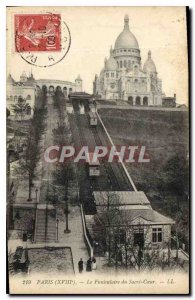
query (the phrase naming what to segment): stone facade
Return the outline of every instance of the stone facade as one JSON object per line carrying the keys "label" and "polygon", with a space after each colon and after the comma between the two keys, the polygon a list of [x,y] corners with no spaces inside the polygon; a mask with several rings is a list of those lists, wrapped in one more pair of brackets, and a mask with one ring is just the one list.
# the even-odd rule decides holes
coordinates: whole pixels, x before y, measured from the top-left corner
{"label": "stone facade", "polygon": [[32,73],[28,78],[25,73],[23,73],[20,78],[20,82],[17,82],[13,79],[11,75],[8,76],[7,81],[7,108],[8,108],[10,112],[10,116],[14,116],[13,105],[17,105],[21,98],[22,99],[27,103],[31,106],[30,107],[29,111],[25,114],[25,119],[32,118],[34,111],[35,100],[36,92],[36,85]]}
{"label": "stone facade", "polygon": [[99,75],[96,75],[93,84],[93,92],[96,98],[96,99],[111,100],[115,101],[120,100],[127,101],[130,105],[155,106],[161,106],[163,94],[162,91],[162,82],[158,77],[158,75],[154,61],[152,60],[151,51],[148,52],[148,58],[144,64],[143,69],[141,63],[141,59],[139,46],[137,40],[129,28],[129,20],[128,16],[125,16],[124,21],[124,29],[116,40],[114,49],[110,48],[110,55],[109,59],[105,58],[104,66]]}
{"label": "stone facade", "polygon": [[65,97],[68,97],[71,93],[76,92],[82,92],[82,80],[79,74],[74,83],[68,81],[48,79],[38,79],[37,81],[31,73],[28,77],[24,71],[18,82],[14,80],[10,74],[7,79],[7,107],[10,113],[10,117],[16,117],[13,109],[13,105],[17,105],[20,99],[23,99],[26,103],[30,105],[29,111],[25,114],[23,119],[29,119],[33,117],[35,102],[35,98],[39,91],[44,89],[50,94],[54,94],[57,89],[62,91]]}
{"label": "stone facade", "polygon": [[63,93],[65,97],[68,97],[71,93],[78,92],[82,92],[82,80],[79,74],[78,76],[75,80],[75,82],[71,82],[62,80],[46,79],[40,79],[36,80],[36,83],[37,89],[41,89],[46,88],[49,93],[52,94],[57,90],[55,89],[60,89]]}

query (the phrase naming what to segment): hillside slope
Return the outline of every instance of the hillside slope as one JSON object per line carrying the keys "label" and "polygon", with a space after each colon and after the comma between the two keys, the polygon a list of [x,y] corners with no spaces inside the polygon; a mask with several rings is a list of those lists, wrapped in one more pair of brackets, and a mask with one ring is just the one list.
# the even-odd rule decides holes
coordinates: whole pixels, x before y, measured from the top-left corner
{"label": "hillside slope", "polygon": [[145,145],[150,158],[150,163],[132,163],[126,164],[127,168],[131,175],[138,190],[143,190],[147,195],[153,207],[159,211],[174,218],[177,222],[176,225],[179,230],[181,240],[187,243],[189,239],[188,234],[189,207],[188,198],[189,186],[188,188],[189,164],[188,160],[189,144],[189,131],[188,112],[184,111],[179,112],[169,111],[123,110],[113,108],[105,109],[102,108],[98,111],[106,127],[112,138],[115,145]]}

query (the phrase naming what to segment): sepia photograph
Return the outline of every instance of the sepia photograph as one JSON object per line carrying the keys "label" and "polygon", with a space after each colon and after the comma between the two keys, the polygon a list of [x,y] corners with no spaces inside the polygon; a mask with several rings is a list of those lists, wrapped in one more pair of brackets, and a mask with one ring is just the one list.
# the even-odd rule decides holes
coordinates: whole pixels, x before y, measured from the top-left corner
{"label": "sepia photograph", "polygon": [[7,42],[6,47],[7,66],[6,93],[6,186],[7,190],[6,211],[7,269],[9,285],[8,294],[43,294],[106,295],[113,294],[124,295],[171,294],[188,295],[190,291],[190,203],[189,172],[190,166],[189,123],[189,8],[183,6],[173,7],[147,6],[92,6],[73,7],[37,6],[11,6],[6,9]]}

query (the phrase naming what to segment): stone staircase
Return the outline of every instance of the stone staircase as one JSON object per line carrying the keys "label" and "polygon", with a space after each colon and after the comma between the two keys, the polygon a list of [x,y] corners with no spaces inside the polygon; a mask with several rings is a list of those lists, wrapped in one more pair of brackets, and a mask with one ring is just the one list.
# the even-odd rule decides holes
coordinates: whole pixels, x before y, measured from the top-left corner
{"label": "stone staircase", "polygon": [[46,210],[44,209],[39,209],[37,210],[36,223],[36,231],[35,242],[38,243],[45,242],[46,236],[46,229],[45,231],[46,225]]}
{"label": "stone staircase", "polygon": [[48,211],[47,220],[47,229],[46,242],[56,242],[56,219],[55,210],[50,210],[52,211]]}
{"label": "stone staircase", "polygon": [[[45,208],[43,209],[37,209],[36,229],[35,241],[36,243],[40,243],[47,242],[47,243],[56,241],[56,224],[55,211],[54,209],[50,210],[48,210]],[[47,216],[46,214],[47,212]]]}

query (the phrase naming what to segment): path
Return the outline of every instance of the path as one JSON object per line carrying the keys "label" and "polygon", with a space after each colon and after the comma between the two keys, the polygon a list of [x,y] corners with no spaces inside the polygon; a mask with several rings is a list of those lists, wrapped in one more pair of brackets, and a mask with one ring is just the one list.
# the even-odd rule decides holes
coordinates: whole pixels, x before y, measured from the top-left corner
{"label": "path", "polygon": [[[87,251],[84,239],[83,228],[80,207],[78,206],[70,206],[69,208],[70,212],[69,217],[69,229],[72,231],[69,233],[64,233],[65,226],[65,222],[59,217],[59,243],[71,247],[73,258],[75,273],[78,273],[78,261],[79,261],[81,257],[85,263],[89,257],[88,251]],[[84,268],[85,270],[85,265]]]}

